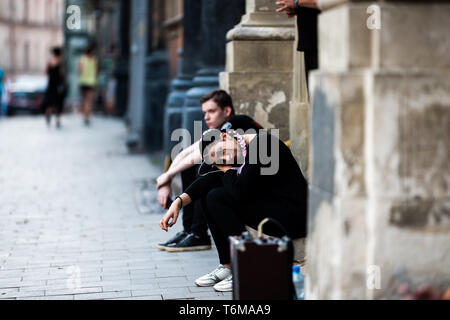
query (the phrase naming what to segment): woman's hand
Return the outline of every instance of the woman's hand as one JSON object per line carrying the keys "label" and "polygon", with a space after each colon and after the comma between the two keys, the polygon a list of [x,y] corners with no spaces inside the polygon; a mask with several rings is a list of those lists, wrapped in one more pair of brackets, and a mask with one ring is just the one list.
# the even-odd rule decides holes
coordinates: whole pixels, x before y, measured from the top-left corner
{"label": "woman's hand", "polygon": [[180,199],[177,198],[172,204],[169,209],[167,213],[165,215],[160,221],[159,225],[161,229],[167,232],[169,228],[173,226],[177,221],[181,207],[181,203]]}
{"label": "woman's hand", "polygon": [[171,198],[172,193],[171,190],[170,185],[164,185],[158,189],[157,198],[158,203],[165,209],[167,208],[167,201],[170,196]]}
{"label": "woman's hand", "polygon": [[294,9],[295,7],[294,0],[280,0],[276,2],[276,5],[280,5],[283,6],[279,8],[278,7],[277,12],[285,11],[289,9]]}
{"label": "woman's hand", "polygon": [[164,173],[157,178],[157,189],[159,189],[165,185],[171,183],[172,178],[167,172],[165,173]]}

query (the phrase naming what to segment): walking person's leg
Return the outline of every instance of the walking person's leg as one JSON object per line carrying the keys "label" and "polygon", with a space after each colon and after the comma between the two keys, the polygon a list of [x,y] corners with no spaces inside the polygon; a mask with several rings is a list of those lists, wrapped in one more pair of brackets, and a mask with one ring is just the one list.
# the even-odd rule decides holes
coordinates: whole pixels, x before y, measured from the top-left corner
{"label": "walking person's leg", "polygon": [[6,117],[7,117],[7,103],[3,102],[2,104],[1,102],[1,108],[0,113],[1,111],[1,116]]}
{"label": "walking person's leg", "polygon": [[86,95],[84,109],[84,116],[85,124],[88,125],[90,124],[90,119],[92,108],[94,93],[94,89],[90,88],[86,90]]}
{"label": "walking person's leg", "polygon": [[86,106],[87,92],[86,87],[82,86],[80,86],[81,98],[80,111],[84,118]]}
{"label": "walking person's leg", "polygon": [[46,105],[45,110],[46,120],[47,126],[50,126],[51,122],[52,108],[52,106],[50,105]]}
{"label": "walking person's leg", "polygon": [[61,126],[61,117],[63,110],[63,100],[61,97],[59,102],[58,100],[58,105],[56,107],[56,122],[57,128],[60,128]]}

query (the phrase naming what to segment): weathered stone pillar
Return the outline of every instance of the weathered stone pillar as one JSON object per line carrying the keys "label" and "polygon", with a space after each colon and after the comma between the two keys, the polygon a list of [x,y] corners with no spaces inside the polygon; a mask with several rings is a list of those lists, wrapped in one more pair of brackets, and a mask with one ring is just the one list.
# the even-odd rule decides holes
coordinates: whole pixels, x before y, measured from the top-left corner
{"label": "weathered stone pillar", "polygon": [[[306,179],[309,180],[309,169],[310,135],[310,107],[305,70],[304,53],[298,51],[295,46],[293,65],[294,69],[292,95],[292,99],[289,106],[289,122],[290,144],[290,148],[293,155],[297,161]],[[298,33],[296,33],[296,44],[298,40]]]}
{"label": "weathered stone pillar", "polygon": [[246,13],[239,24],[227,34],[227,53],[226,72],[220,74],[220,87],[229,92],[233,98],[237,113],[247,114],[253,117],[266,128],[275,128],[280,129],[280,135],[282,139],[289,139],[289,102],[292,98],[293,64],[293,58],[295,34],[294,19],[288,19],[284,13],[276,13],[277,6],[274,0],[246,0]]}
{"label": "weathered stone pillar", "polygon": [[167,155],[177,142],[171,142],[171,135],[174,130],[182,127],[182,120],[183,108],[185,101],[187,91],[194,86],[193,79],[197,70],[200,57],[199,51],[201,36],[201,20],[198,18],[201,11],[201,1],[183,0],[183,49],[180,55],[180,59],[178,69],[178,73],[176,77],[171,83],[170,92],[167,99],[164,121],[164,150]]}
{"label": "weathered stone pillar", "polygon": [[200,104],[200,100],[203,95],[219,87],[219,73],[224,70],[226,50],[226,34],[234,25],[238,23],[239,19],[244,12],[244,0],[231,0],[227,1],[219,0],[203,0],[201,10],[202,36],[200,46],[201,54],[199,64],[200,69],[193,80],[194,86],[187,92],[183,114],[183,127],[189,130],[193,135],[194,121],[203,119],[203,116]]}
{"label": "weathered stone pillar", "polygon": [[146,60],[145,112],[144,127],[144,145],[147,151],[152,152],[162,151],[163,146],[164,124],[164,112],[169,84],[169,69],[167,53],[165,49],[157,49],[150,54]]}
{"label": "weathered stone pillar", "polygon": [[311,189],[309,201],[309,224],[307,297],[323,299],[357,299],[398,298],[396,288],[405,281],[413,288],[427,282],[442,289],[450,285],[450,166],[450,65],[448,29],[443,21],[450,19],[450,4],[427,1],[386,1],[368,2],[345,0],[324,0],[319,22],[319,70],[312,73],[310,93],[311,97]]}

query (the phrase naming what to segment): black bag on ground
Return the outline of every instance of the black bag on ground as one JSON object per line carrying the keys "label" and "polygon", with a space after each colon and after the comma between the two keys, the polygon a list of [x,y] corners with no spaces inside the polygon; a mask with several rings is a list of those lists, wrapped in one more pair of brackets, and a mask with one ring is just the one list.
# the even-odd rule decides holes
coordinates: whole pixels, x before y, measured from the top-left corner
{"label": "black bag on ground", "polygon": [[293,250],[293,245],[291,240],[287,235],[283,238],[269,237],[262,237],[262,226],[269,221],[275,224],[287,234],[284,228],[274,219],[269,218],[262,221],[258,228],[259,234],[257,238],[253,239],[247,232],[240,236],[229,237],[230,245],[233,280],[233,300],[291,300],[295,298],[295,293],[292,278]]}

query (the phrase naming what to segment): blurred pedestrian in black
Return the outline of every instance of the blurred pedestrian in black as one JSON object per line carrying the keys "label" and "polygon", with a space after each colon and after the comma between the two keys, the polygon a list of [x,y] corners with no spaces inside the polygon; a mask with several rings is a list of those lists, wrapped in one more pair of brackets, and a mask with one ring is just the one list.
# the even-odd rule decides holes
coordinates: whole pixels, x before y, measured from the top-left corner
{"label": "blurred pedestrian in black", "polygon": [[61,115],[63,111],[64,101],[66,93],[66,85],[64,67],[63,68],[62,50],[59,46],[52,49],[52,56],[49,61],[47,66],[48,84],[44,100],[44,105],[46,116],[47,125],[50,125],[51,121],[51,116],[54,112],[56,115],[56,124],[57,128],[61,128]]}

